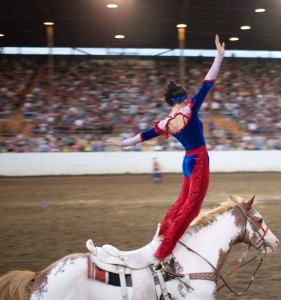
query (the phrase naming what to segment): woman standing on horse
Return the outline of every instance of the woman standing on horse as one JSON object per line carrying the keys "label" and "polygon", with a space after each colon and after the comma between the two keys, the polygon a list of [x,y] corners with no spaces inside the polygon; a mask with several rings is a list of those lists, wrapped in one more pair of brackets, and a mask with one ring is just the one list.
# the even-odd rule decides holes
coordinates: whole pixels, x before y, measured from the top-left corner
{"label": "woman standing on horse", "polygon": [[199,213],[209,185],[209,160],[203,130],[203,125],[198,115],[201,106],[208,93],[214,84],[218,74],[225,50],[225,45],[220,43],[219,37],[217,34],[215,38],[215,43],[217,50],[217,55],[210,69],[205,77],[201,87],[196,95],[188,100],[186,90],[181,86],[172,81],[170,81],[165,91],[165,100],[171,108],[171,114],[165,119],[156,123],[154,128],[140,133],[132,138],[121,141],[117,140],[107,140],[107,143],[119,146],[127,146],[132,145],[149,140],[157,136],[161,135],[167,138],[171,134],[182,144],[186,151],[182,166],[183,172],[183,179],[182,188],[178,200],[169,210],[161,224],[160,231],[161,243],[154,255],[158,260],[163,260],[172,253],[175,246],[190,224]]}

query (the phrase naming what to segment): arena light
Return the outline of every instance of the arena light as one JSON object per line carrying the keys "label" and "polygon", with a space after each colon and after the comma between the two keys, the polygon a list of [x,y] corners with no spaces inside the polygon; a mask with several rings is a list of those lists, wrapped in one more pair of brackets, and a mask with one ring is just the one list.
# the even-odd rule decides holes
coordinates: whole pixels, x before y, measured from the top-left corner
{"label": "arena light", "polygon": [[238,41],[240,39],[237,37],[233,37],[229,38],[229,41]]}
{"label": "arena light", "polygon": [[49,26],[53,26],[55,24],[52,22],[44,22],[44,25]]}
{"label": "arena light", "polygon": [[177,24],[177,28],[186,28],[188,26],[185,24]]}
{"label": "arena light", "polygon": [[0,37],[4,37],[4,34],[0,34]]}
{"label": "arena light", "polygon": [[263,8],[257,8],[259,9],[255,9],[256,14],[257,13],[261,13],[267,11]]}
{"label": "arena light", "polygon": [[241,26],[240,29],[243,30],[247,30],[251,29],[251,26],[245,25],[243,26]]}
{"label": "arena light", "polygon": [[113,3],[109,4],[107,4],[106,7],[109,8],[118,8],[118,5]]}
{"label": "arena light", "polygon": [[124,39],[126,37],[123,35],[119,34],[114,36],[116,37],[114,38],[119,39]]}

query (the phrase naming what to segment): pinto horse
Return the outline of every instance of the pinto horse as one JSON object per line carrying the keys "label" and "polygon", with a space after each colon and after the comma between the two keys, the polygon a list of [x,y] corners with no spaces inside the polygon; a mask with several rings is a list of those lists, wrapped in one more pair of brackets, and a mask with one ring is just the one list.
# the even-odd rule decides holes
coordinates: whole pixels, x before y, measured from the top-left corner
{"label": "pinto horse", "polygon": [[[240,243],[244,243],[259,250],[263,253],[269,253],[276,249],[279,242],[277,238],[269,229],[260,213],[252,207],[254,196],[249,202],[237,197],[231,198],[214,209],[202,211],[189,228],[175,248],[172,257],[174,264],[174,276],[170,276],[164,284],[164,288],[155,282],[154,299],[187,299],[191,300],[216,299],[216,285],[218,277],[222,280],[219,273],[233,245]],[[36,273],[29,271],[12,271],[0,277],[0,300],[7,300],[111,300],[136,299],[151,300],[151,298],[134,296],[134,287],[127,282],[130,275],[126,275],[125,294],[122,292],[122,288],[116,284],[110,284],[109,279],[113,274],[105,273],[102,269],[97,269],[106,280],[88,278],[89,254],[71,254],[53,263],[42,271]],[[152,272],[160,272],[152,268],[147,268]],[[145,290],[146,283],[144,278],[143,286]],[[161,274],[165,271],[160,270]]]}

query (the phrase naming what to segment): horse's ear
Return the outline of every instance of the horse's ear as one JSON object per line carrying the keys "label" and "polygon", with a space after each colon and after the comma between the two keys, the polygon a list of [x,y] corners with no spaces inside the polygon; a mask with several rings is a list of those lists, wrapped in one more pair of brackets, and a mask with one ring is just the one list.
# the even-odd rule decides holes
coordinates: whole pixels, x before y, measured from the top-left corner
{"label": "horse's ear", "polygon": [[236,203],[237,202],[235,197],[234,196],[230,194],[229,197],[229,198],[231,202]]}
{"label": "horse's ear", "polygon": [[246,207],[249,209],[251,209],[252,206],[255,198],[255,194],[250,200],[246,202]]}

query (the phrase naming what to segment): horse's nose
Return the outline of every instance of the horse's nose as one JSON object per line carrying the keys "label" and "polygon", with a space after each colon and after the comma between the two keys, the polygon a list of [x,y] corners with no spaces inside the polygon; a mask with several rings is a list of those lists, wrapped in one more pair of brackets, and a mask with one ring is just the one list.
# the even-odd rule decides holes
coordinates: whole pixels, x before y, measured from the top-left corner
{"label": "horse's nose", "polygon": [[274,243],[272,244],[274,249],[276,249],[279,243],[279,241],[276,237],[275,244]]}

